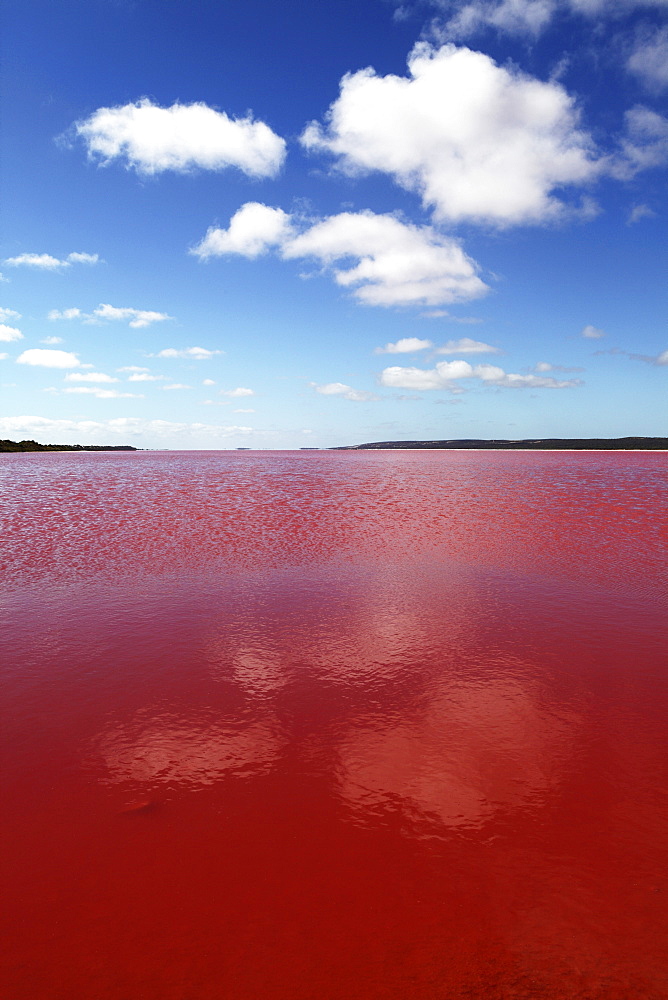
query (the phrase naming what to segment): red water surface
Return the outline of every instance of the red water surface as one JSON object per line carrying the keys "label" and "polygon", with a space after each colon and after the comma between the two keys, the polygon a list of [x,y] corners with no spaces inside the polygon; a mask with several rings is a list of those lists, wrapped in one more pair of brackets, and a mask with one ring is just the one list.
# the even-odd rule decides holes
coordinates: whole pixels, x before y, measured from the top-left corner
{"label": "red water surface", "polygon": [[14,1000],[663,1000],[668,996],[668,859],[666,551],[667,456],[661,453],[329,452],[317,453],[4,454],[0,461],[2,580],[3,999]]}

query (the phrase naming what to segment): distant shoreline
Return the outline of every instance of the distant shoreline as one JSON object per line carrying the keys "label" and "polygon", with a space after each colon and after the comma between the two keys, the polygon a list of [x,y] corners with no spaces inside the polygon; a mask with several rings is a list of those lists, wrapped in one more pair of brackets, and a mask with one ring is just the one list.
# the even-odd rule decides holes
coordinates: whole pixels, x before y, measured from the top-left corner
{"label": "distant shoreline", "polygon": [[514,450],[609,451],[613,450],[636,451],[668,451],[668,437],[624,437],[611,439],[590,438],[578,439],[557,438],[512,440],[508,439],[458,439],[411,441],[391,441],[367,443],[356,445],[341,446],[328,450]]}
{"label": "distant shoreline", "polygon": [[0,439],[0,452],[9,453],[34,452],[87,451],[138,451],[135,447],[127,445],[109,446],[87,445],[70,445],[52,444],[44,445],[32,440],[24,440],[19,442],[15,442],[7,439]]}

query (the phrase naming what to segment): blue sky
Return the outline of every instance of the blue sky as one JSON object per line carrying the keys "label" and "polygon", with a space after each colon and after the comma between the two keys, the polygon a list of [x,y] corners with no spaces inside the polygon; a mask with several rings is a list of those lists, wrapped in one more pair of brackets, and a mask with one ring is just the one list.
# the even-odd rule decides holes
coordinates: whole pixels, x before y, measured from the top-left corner
{"label": "blue sky", "polygon": [[9,0],[5,6],[3,228],[0,334],[0,437],[67,443],[128,443],[147,448],[297,448],[416,438],[668,435],[666,290],[665,179],[668,160],[668,25],[666,0],[455,0],[401,4],[385,0],[232,4],[215,0]]}

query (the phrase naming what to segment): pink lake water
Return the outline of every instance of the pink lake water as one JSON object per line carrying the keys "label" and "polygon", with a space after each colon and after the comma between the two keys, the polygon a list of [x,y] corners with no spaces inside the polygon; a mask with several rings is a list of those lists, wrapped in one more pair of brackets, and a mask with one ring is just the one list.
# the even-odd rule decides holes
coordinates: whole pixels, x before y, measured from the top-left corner
{"label": "pink lake water", "polygon": [[2,1000],[664,1000],[668,995],[668,663],[666,524],[668,455],[661,453],[398,452],[229,452],[12,454],[0,456],[2,664]]}

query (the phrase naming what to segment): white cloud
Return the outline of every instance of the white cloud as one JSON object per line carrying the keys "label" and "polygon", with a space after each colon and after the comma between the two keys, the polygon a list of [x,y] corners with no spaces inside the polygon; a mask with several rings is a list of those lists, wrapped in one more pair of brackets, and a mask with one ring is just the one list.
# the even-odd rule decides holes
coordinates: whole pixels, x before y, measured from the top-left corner
{"label": "white cloud", "polygon": [[253,389],[242,387],[238,387],[231,390],[221,390],[219,394],[235,398],[252,396],[256,395]]}
{"label": "white cloud", "polygon": [[211,350],[195,346],[187,349],[175,349],[173,348],[165,349],[152,356],[160,358],[181,358],[199,360],[207,360],[216,355],[225,353],[220,350]]}
{"label": "white cloud", "polygon": [[489,353],[501,353],[499,349],[491,345],[466,337],[455,340],[451,340],[446,343],[437,349],[436,353],[444,355],[458,353],[474,354]]}
{"label": "white cloud", "polygon": [[279,172],[286,155],[286,142],[261,121],[254,121],[251,115],[241,119],[233,119],[203,103],[177,104],[162,108],[145,98],[122,106],[99,108],[86,120],[75,123],[74,129],[87,145],[88,155],[105,165],[116,159],[124,159],[126,166],[142,174],[155,174],[167,170],[183,172],[195,169],[220,170],[229,167],[237,167],[251,177],[273,177]]}
{"label": "white cloud", "polygon": [[373,353],[380,354],[385,354],[408,353],[424,350],[433,347],[433,343],[427,339],[422,339],[415,337],[402,338],[396,342],[392,343],[387,343],[384,347],[375,349]]}
{"label": "white cloud", "polygon": [[79,308],[74,307],[63,310],[54,309],[49,312],[47,318],[51,321],[62,320],[60,319],[69,320],[74,319],[84,315]]}
{"label": "white cloud", "polygon": [[643,361],[644,362],[656,366],[664,366],[668,365],[668,349],[655,356],[644,355],[627,352],[620,352],[628,355],[631,359]]}
{"label": "white cloud", "polygon": [[153,441],[167,444],[171,441],[187,444],[203,439],[215,441],[254,434],[254,429],[246,426],[222,426],[199,423],[180,423],[161,420],[148,420],[140,418],[121,417],[104,421],[60,419],[49,418],[36,415],[21,415],[10,417],[0,417],[0,435],[12,438],[16,435],[44,440],[48,443],[57,440],[75,443],[81,439],[95,443],[108,443],[110,438],[120,439],[125,443],[131,437],[147,444]]}
{"label": "white cloud", "polygon": [[237,408],[239,409],[235,409],[231,412],[238,413],[256,413],[255,409],[247,408]]}
{"label": "white cloud", "polygon": [[140,366],[131,365],[129,366],[125,366],[115,369],[120,372],[137,372],[139,373],[144,372],[148,372],[149,370],[148,368]]}
{"label": "white cloud", "polygon": [[172,384],[160,387],[164,390],[176,390],[191,389],[193,386],[177,383]]}
{"label": "white cloud", "polygon": [[63,343],[63,338],[56,336],[48,336],[44,338],[39,342],[48,345],[54,345],[58,344]]}
{"label": "white cloud", "polygon": [[[369,211],[355,213],[342,213],[325,219],[285,244],[282,253],[285,258],[314,257],[324,265],[332,267],[335,281],[343,287],[355,287],[353,295],[363,304],[380,306],[433,305],[471,299],[485,294],[489,289],[477,275],[475,262],[466,255],[457,241],[442,235],[430,227],[406,224],[391,215],[377,215]],[[338,269],[332,265],[339,261],[350,263],[351,258],[357,260],[356,265]]]}
{"label": "white cloud", "polygon": [[[160,375],[148,374],[145,370],[137,371],[128,377],[128,382],[147,382],[162,381],[166,380],[166,376]],[[131,369],[123,369],[127,371]]]}
{"label": "white cloud", "polygon": [[19,329],[7,325],[3,323],[0,323],[0,342],[11,342],[23,339],[23,334]]}
{"label": "white cloud", "polygon": [[336,156],[342,169],[352,173],[386,172],[403,188],[417,191],[439,220],[488,222],[500,226],[548,221],[562,216],[565,206],[553,193],[567,185],[581,185],[593,179],[599,171],[591,138],[578,127],[578,112],[574,101],[557,82],[542,82],[513,67],[500,67],[487,55],[449,44],[437,49],[420,42],[407,60],[411,77],[379,76],[370,68],[343,77],[340,95],[328,112],[326,128],[311,122],[301,140],[307,149],[328,151]]}
{"label": "white cloud", "polygon": [[59,350],[37,349],[32,348],[25,351],[17,358],[17,363],[43,367],[64,369],[69,368],[78,368],[83,366],[76,354]]}
{"label": "white cloud", "polygon": [[98,319],[114,321],[129,321],[130,328],[144,328],[154,323],[174,319],[167,314],[148,310],[140,310],[128,307],[115,307],[109,304],[100,304],[91,314]]}
{"label": "white cloud", "polygon": [[248,202],[241,207],[231,219],[227,230],[211,227],[201,242],[189,252],[203,260],[216,256],[228,254],[237,254],[250,258],[254,258],[283,243],[290,233],[290,216],[279,208],[272,208],[258,202]]}
{"label": "white cloud", "polygon": [[640,77],[646,85],[653,89],[661,89],[668,86],[668,25],[661,28],[654,28],[642,35],[637,41],[627,63],[627,68],[633,73]]}
{"label": "white cloud", "polygon": [[342,383],[337,382],[321,385],[314,383],[310,383],[313,388],[320,394],[330,396],[336,396],[353,401],[369,401],[376,400],[378,397],[373,393],[355,389],[352,387]]}
{"label": "white cloud", "polygon": [[447,10],[448,18],[433,25],[433,30],[440,38],[455,39],[469,38],[488,28],[511,35],[535,38],[545,30],[558,14],[576,14],[599,21],[607,16],[616,18],[637,8],[665,6],[665,0],[449,0],[447,5],[437,0],[435,4],[440,10]]}
{"label": "white cloud", "polygon": [[380,384],[387,387],[402,388],[422,391],[429,390],[453,390],[458,380],[472,378],[497,387],[525,388],[565,388],[580,385],[580,380],[557,381],[553,378],[534,375],[523,375],[512,373],[507,373],[500,367],[488,364],[481,364],[474,367],[464,360],[454,360],[449,362],[440,362],[432,369],[407,368],[396,366],[384,369],[380,376]]}
{"label": "white cloud", "polygon": [[0,353],[0,360],[5,360],[7,359],[9,355],[6,353]]}
{"label": "white cloud", "polygon": [[141,395],[125,392],[121,392],[114,390],[101,389],[96,387],[85,387],[79,386],[77,387],[66,387],[63,391],[67,393],[88,394],[100,399],[123,398],[145,398]]}
{"label": "white cloud", "polygon": [[76,372],[65,375],[65,380],[75,382],[100,383],[118,383],[118,379],[107,374],[96,372],[90,372],[82,373]]}
{"label": "white cloud", "polygon": [[94,264],[99,262],[99,255],[73,252],[63,259],[59,259],[48,254],[25,253],[5,260],[5,264],[12,266],[24,266],[53,271],[68,267],[73,263],[81,263]]}
{"label": "white cloud", "polygon": [[599,329],[591,325],[586,325],[582,330],[580,335],[584,338],[589,339],[599,339],[605,336],[605,332],[601,329]]}
{"label": "white cloud", "polygon": [[202,381],[202,384],[206,386],[211,386],[216,384],[215,380],[209,379],[207,378]]}
{"label": "white cloud", "polygon": [[539,374],[555,371],[566,373],[579,373],[585,370],[581,367],[556,365],[546,362],[538,362],[534,367],[533,372]]}
{"label": "white cloud", "polygon": [[17,320],[21,318],[21,314],[14,310],[7,308],[0,307],[0,322],[4,322],[8,319],[12,319]]}
{"label": "white cloud", "polygon": [[633,177],[640,171],[661,166],[668,160],[668,119],[642,105],[638,105],[625,113],[626,132],[621,142],[621,155],[611,159],[610,172],[617,178],[625,180]]}
{"label": "white cloud", "polygon": [[632,225],[644,218],[656,217],[656,213],[646,204],[637,204],[632,207],[627,220],[627,225]]}
{"label": "white cloud", "polygon": [[[466,300],[484,295],[489,289],[477,275],[477,266],[464,252],[457,240],[445,236],[428,226],[421,227],[404,223],[392,215],[377,215],[370,211],[355,213],[347,212],[325,218],[295,236],[290,217],[281,211],[247,202],[232,219],[243,218],[246,209],[260,207],[266,212],[280,212],[280,225],[274,229],[272,237],[284,259],[315,258],[324,266],[332,268],[335,281],[345,287],[355,286],[353,294],[361,303],[380,306],[433,305]],[[253,255],[260,245],[244,238],[229,238],[234,229],[232,223],[228,231],[216,230],[221,239],[210,239],[212,229],[196,252],[207,243],[206,257],[221,253],[238,253],[246,256]],[[334,265],[340,261],[350,264],[351,259],[357,259],[356,265],[337,269]],[[262,250],[269,245],[265,239]]]}

